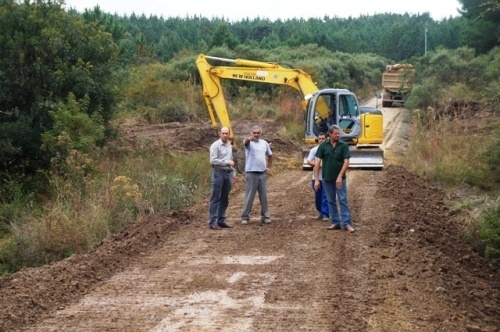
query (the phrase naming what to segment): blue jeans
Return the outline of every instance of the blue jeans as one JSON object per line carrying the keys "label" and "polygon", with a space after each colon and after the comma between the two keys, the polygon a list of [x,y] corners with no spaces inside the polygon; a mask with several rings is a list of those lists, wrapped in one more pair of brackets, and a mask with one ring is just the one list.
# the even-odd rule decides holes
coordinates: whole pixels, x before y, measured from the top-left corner
{"label": "blue jeans", "polygon": [[232,184],[232,173],[227,173],[220,171],[213,170],[211,178],[211,195],[209,203],[209,225],[215,225],[218,223],[222,223],[226,221],[226,211],[228,206],[229,198],[229,194],[231,190]]}
{"label": "blue jeans", "polygon": [[[337,225],[341,226],[346,227],[351,225],[350,212],[347,197],[347,190],[346,179],[342,179],[342,188],[337,190],[335,181],[322,181],[325,191],[327,197],[331,221],[333,225]],[[339,213],[337,203],[337,197],[340,208],[340,215]]]}
{"label": "blue jeans", "polygon": [[314,185],[315,180],[312,180],[312,187],[315,194],[315,206],[319,214],[323,216],[329,217],[329,210],[328,201],[326,196],[324,187],[322,181],[320,181],[320,188],[317,190],[315,190]]}

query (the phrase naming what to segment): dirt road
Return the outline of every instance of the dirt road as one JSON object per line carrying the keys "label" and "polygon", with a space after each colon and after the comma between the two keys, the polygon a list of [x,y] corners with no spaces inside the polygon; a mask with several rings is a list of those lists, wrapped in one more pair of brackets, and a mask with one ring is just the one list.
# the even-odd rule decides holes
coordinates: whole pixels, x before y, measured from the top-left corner
{"label": "dirt road", "polygon": [[[228,215],[233,228],[215,232],[207,228],[207,201],[180,212],[149,215],[135,223],[126,231],[104,242],[91,254],[74,256],[64,261],[36,269],[26,269],[0,280],[0,331],[336,331],[497,331],[500,324],[500,283],[498,271],[477,256],[463,239],[458,218],[445,206],[443,192],[398,166],[398,157],[405,147],[406,123],[400,109],[384,109],[387,167],[382,171],[350,170],[348,174],[349,197],[353,215],[354,234],[326,230],[328,223],[316,220],[309,172],[284,166],[287,155],[276,152],[276,170],[269,179],[269,200],[272,217],[272,224],[261,225],[258,221],[259,204],[257,199],[249,226],[239,223],[243,199],[242,184],[232,193]],[[279,151],[277,138],[273,146]]]}

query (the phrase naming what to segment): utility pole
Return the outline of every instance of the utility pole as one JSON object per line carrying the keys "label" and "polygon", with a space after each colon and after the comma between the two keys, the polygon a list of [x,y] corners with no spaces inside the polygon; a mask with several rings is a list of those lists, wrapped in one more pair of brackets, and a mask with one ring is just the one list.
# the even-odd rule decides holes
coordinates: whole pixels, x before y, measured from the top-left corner
{"label": "utility pole", "polygon": [[427,37],[428,27],[429,25],[428,20],[425,24],[425,36],[424,41],[425,39],[425,44],[424,55],[426,55],[427,51]]}

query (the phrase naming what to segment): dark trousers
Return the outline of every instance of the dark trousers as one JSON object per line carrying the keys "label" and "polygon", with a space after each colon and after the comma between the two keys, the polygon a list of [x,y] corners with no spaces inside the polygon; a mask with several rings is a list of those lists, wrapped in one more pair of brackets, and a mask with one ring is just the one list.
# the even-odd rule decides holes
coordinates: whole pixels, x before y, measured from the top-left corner
{"label": "dark trousers", "polygon": [[231,190],[232,184],[232,173],[228,173],[221,171],[213,170],[211,178],[211,195],[209,203],[209,224],[214,225],[225,222],[226,218],[226,211],[228,206],[229,200],[229,194]]}

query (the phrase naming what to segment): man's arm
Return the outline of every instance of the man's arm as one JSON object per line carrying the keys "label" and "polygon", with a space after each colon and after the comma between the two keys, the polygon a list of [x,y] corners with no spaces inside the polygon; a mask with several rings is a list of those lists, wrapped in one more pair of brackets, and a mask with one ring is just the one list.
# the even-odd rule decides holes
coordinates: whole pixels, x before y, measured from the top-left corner
{"label": "man's arm", "polygon": [[316,156],[314,163],[313,174],[314,172],[315,185],[315,187],[317,182],[319,188],[319,174],[320,166],[322,159],[317,157]]}
{"label": "man's arm", "polygon": [[344,159],[344,162],[340,172],[338,178],[342,179],[349,166],[349,158],[345,158],[347,159]]}
{"label": "man's arm", "polygon": [[268,169],[272,167],[272,162],[273,158],[272,160],[272,155],[268,155],[267,158],[267,167]]}
{"label": "man's arm", "polygon": [[314,168],[315,162],[315,157],[316,149],[314,148],[310,150],[308,157],[306,161],[309,166],[313,166]]}
{"label": "man's arm", "polygon": [[342,179],[349,166],[349,158],[345,158],[344,161],[342,168],[336,180],[336,186],[338,189],[342,188]]}
{"label": "man's arm", "polygon": [[245,141],[243,142],[245,147],[248,148],[248,147],[250,143],[250,142],[255,141],[256,141],[256,138],[253,136],[251,136],[249,137],[243,140]]}
{"label": "man's arm", "polygon": [[349,166],[349,159],[351,156],[349,149],[349,148],[346,143],[345,145],[344,154],[344,162],[340,172],[339,173],[337,180],[337,187],[339,187],[339,180],[341,186],[342,179],[344,176]]}
{"label": "man's arm", "polygon": [[319,172],[321,160],[320,158],[316,157],[313,166],[314,166],[313,170],[315,179],[319,179]]}

